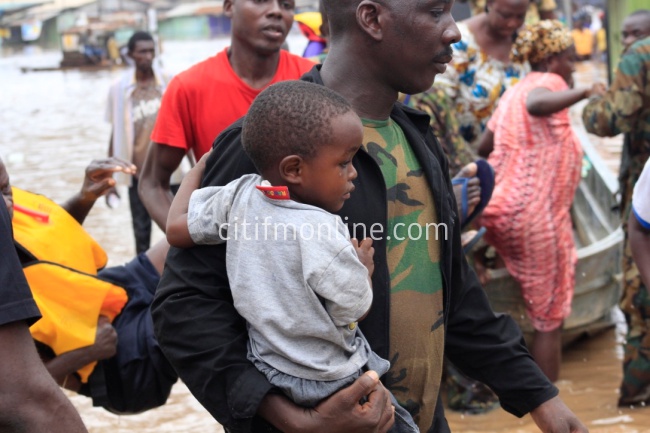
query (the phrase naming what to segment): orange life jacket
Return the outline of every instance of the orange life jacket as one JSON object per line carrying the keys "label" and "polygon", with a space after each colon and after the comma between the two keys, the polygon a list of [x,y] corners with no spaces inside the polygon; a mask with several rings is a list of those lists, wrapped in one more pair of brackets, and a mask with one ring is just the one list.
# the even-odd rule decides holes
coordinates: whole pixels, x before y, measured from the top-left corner
{"label": "orange life jacket", "polygon": [[[14,217],[12,222],[16,247],[30,259],[23,262],[23,269],[35,300],[43,317],[29,328],[34,339],[50,347],[56,355],[92,345],[95,339],[98,316],[104,315],[111,321],[120,313],[128,298],[124,289],[100,278],[96,273],[107,264],[107,254],[68,212],[44,196],[27,192],[14,187]],[[85,384],[95,366],[94,362],[77,371]]]}

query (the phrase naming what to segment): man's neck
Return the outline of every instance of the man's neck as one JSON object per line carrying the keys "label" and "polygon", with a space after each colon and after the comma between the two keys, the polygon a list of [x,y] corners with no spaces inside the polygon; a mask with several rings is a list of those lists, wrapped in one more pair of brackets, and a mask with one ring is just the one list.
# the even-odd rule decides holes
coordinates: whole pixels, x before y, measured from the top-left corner
{"label": "man's neck", "polygon": [[228,52],[228,58],[231,66],[237,75],[247,84],[251,87],[257,89],[263,88],[272,80],[276,73],[279,62],[280,55],[280,51],[269,54],[262,54],[244,48],[240,46],[231,46]]}
{"label": "man's neck", "polygon": [[[483,14],[472,19],[468,20],[468,26],[476,41],[483,47],[483,44],[487,42],[491,44],[498,44],[504,42],[504,39],[497,29],[492,28],[489,24],[487,14]],[[511,41],[506,41],[506,43],[511,44]]]}
{"label": "man's neck", "polygon": [[[378,120],[385,120],[389,118],[392,108],[398,97],[398,92],[378,80],[373,72],[370,65],[361,65],[358,60],[362,57],[353,54],[343,53],[339,56],[336,50],[331,50],[321,69],[321,76],[325,86],[337,92],[349,101],[356,113],[362,118]],[[356,61],[347,61],[355,57]]]}
{"label": "man's neck", "polygon": [[152,68],[147,69],[143,70],[136,68],[135,79],[136,77],[136,82],[144,82],[151,81],[154,77],[154,73]]}

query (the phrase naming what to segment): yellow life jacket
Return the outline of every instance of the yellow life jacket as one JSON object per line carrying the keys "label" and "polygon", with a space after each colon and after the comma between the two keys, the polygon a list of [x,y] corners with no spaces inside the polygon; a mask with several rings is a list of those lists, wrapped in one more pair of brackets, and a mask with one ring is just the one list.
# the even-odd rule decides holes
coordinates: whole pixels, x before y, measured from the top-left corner
{"label": "yellow life jacket", "polygon": [[[16,246],[28,260],[23,260],[23,268],[34,298],[43,317],[29,328],[34,339],[50,347],[56,355],[92,345],[95,339],[98,316],[104,315],[111,321],[120,313],[128,298],[124,289],[98,277],[96,272],[107,264],[107,254],[68,212],[46,197],[24,191],[14,187],[14,217],[12,222]],[[77,371],[85,384],[95,366],[94,362]]]}

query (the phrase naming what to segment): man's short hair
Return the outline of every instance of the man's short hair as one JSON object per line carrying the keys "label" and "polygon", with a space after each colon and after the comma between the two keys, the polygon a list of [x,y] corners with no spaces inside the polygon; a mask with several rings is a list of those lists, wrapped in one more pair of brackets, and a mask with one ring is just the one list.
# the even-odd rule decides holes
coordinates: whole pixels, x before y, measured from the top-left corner
{"label": "man's short hair", "polygon": [[650,20],[650,9],[639,9],[629,14],[628,17],[641,17]]}
{"label": "man's short hair", "polygon": [[321,85],[303,81],[285,81],[272,85],[259,94],[253,102],[243,123],[242,144],[245,151],[260,172],[270,169],[283,158],[290,155],[298,155],[308,160],[317,154],[318,148],[331,140],[332,132],[331,125],[335,118],[352,111],[350,103],[336,92]]}
{"label": "man's short hair", "polygon": [[626,17],[625,20],[631,19],[638,19],[643,27],[643,31],[646,32],[650,29],[650,9],[640,9],[633,12]]}
{"label": "man's short hair", "polygon": [[150,33],[143,31],[136,31],[129,39],[127,44],[129,53],[132,53],[135,49],[137,42],[142,41],[155,41]]}
{"label": "man's short hair", "polygon": [[361,0],[322,0],[322,7],[327,15],[330,28],[330,34],[337,36],[342,33],[351,28],[353,28],[356,22],[356,16],[355,11]]}

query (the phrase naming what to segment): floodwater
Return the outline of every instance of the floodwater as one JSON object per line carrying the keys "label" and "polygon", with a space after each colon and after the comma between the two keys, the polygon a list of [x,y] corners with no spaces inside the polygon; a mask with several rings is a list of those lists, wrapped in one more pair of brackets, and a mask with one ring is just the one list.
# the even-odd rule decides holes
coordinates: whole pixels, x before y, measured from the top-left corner
{"label": "floodwater", "polygon": [[[20,67],[54,66],[60,58],[57,52],[40,52],[35,49],[16,53],[3,52],[0,61],[0,152],[16,186],[46,195],[60,203],[79,189],[85,167],[92,159],[106,156],[110,128],[103,120],[107,93],[111,81],[120,74],[120,70],[95,72],[63,71],[20,73]],[[623,324],[588,340],[579,342],[565,351],[560,380],[557,384],[561,396],[593,432],[650,432],[650,408],[616,408],[617,390],[621,375],[622,343],[624,328]],[[92,406],[87,397],[68,394],[92,433],[163,432],[219,432],[223,431],[180,382],[174,388],[167,406],[138,415],[117,416]],[[110,265],[122,264],[134,255],[128,203],[124,190],[122,204],[115,209],[108,208],[103,201],[97,203],[86,221],[85,227],[107,251]],[[464,415],[448,411],[447,416],[454,432],[502,432],[513,433],[538,431],[530,417],[516,418],[499,409],[484,415]],[[227,40],[166,42],[161,56],[164,66],[173,71],[179,71],[219,51],[227,44]],[[598,141],[601,153],[613,169],[617,168],[620,139]],[[587,82],[593,78],[602,79],[602,72],[589,65],[579,65],[579,82]],[[292,51],[300,53],[306,42],[298,35],[292,35],[288,41]],[[154,241],[162,236],[160,231],[155,230]]]}

